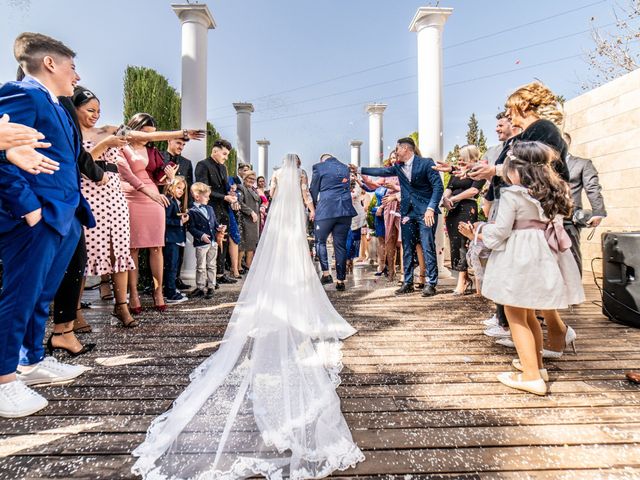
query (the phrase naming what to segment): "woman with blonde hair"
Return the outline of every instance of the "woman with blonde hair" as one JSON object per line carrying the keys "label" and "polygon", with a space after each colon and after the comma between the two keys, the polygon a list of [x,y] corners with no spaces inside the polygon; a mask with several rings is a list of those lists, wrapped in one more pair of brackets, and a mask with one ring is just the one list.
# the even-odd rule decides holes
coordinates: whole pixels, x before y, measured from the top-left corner
{"label": "woman with blonde hair", "polygon": [[[510,119],[513,127],[522,128],[522,133],[517,136],[517,141],[538,141],[549,146],[558,154],[552,166],[565,182],[569,182],[569,173],[566,161],[568,147],[562,136],[560,128],[563,122],[564,115],[560,109],[557,97],[550,88],[540,82],[535,81],[519,88],[509,96],[505,104],[507,115]],[[564,323],[556,310],[546,310],[542,312],[548,327],[547,349],[543,350],[546,358],[560,358],[568,344],[574,345],[576,337],[575,331]]]}
{"label": "woman with blonde hair", "polygon": [[[485,180],[473,180],[467,177],[463,178],[451,175],[445,189],[442,202],[444,207],[447,211],[445,218],[447,232],[450,244],[451,266],[452,270],[459,271],[457,285],[453,293],[455,295],[461,295],[472,292],[472,283],[468,275],[468,268],[466,256],[468,241],[458,230],[459,224],[469,222],[474,223],[478,221],[478,207],[477,198],[484,185]],[[475,145],[466,145],[460,149],[458,162],[460,166],[476,164],[480,158],[480,149]]]}

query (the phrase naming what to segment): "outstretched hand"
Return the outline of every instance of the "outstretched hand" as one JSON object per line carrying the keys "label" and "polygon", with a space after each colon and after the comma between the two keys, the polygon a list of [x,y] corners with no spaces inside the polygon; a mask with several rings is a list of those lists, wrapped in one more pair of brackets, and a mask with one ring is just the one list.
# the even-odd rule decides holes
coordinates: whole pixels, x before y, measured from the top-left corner
{"label": "outstretched hand", "polygon": [[54,174],[59,168],[59,163],[50,159],[36,150],[38,148],[42,149],[51,147],[51,143],[39,142],[27,144],[11,148],[6,151],[7,160],[19,168],[27,172],[35,175],[41,173]]}
{"label": "outstretched hand", "polygon": [[453,171],[453,167],[449,163],[440,161],[436,161],[436,165],[432,166],[432,169],[442,173],[449,173]]}

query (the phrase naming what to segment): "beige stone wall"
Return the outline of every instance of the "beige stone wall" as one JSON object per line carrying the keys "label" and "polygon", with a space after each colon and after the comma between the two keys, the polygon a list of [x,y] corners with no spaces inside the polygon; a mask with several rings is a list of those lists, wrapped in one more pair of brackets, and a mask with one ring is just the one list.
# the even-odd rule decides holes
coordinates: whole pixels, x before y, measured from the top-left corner
{"label": "beige stone wall", "polygon": [[[640,68],[605,85],[565,102],[565,129],[572,137],[571,154],[581,157],[591,158],[599,172],[608,215],[590,242],[586,238],[588,230],[583,231],[582,246],[585,270],[591,270],[591,258],[601,257],[601,233],[608,231],[623,231],[640,230]],[[600,262],[594,262],[596,272],[601,272]],[[589,208],[589,203],[584,197],[584,208]]]}

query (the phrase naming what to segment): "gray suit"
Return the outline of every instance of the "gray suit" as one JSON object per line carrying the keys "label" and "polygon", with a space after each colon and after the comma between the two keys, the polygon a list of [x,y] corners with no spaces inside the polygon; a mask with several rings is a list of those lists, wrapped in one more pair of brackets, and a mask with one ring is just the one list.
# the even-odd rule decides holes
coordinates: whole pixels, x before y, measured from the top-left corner
{"label": "gray suit", "polygon": [[[598,173],[591,160],[573,156],[568,153],[566,160],[570,175],[570,179],[569,183],[574,204],[574,210],[582,209],[582,191],[584,190],[586,194],[594,216],[599,216],[606,217],[607,213],[605,207],[604,200],[601,192],[602,188],[599,181]],[[580,249],[580,227],[571,222],[565,222],[565,228],[572,241],[571,251],[582,272],[582,257]]]}

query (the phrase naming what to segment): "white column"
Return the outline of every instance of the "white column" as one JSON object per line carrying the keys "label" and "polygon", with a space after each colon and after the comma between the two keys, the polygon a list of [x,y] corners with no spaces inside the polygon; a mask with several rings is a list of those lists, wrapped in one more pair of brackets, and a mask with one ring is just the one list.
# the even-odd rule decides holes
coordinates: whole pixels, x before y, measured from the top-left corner
{"label": "white column", "polygon": [[373,167],[382,165],[383,147],[383,120],[382,115],[387,106],[386,104],[368,104],[365,111],[369,114],[369,166]]}
{"label": "white column", "polygon": [[351,161],[350,163],[361,167],[361,147],[363,143],[362,141],[354,140],[350,142]]}
{"label": "white column", "polygon": [[270,178],[267,178],[268,172],[268,148],[270,144],[269,140],[264,139],[257,141],[258,147],[258,176],[261,176],[265,177],[265,181],[268,182]]}
{"label": "white column", "polygon": [[[186,129],[197,129],[206,130],[207,115],[207,34],[209,29],[213,29],[217,26],[206,4],[173,4],[172,8],[180,20],[181,24],[182,65],[181,86],[181,128]],[[195,163],[207,157],[206,141],[191,141],[186,144],[182,155],[191,161],[195,170]],[[187,243],[181,276],[185,279],[195,279],[195,254],[191,244]]]}
{"label": "white column", "polygon": [[238,163],[244,163],[251,164],[251,113],[254,112],[254,106],[250,103],[234,103],[233,105],[237,113],[237,141]]}
{"label": "white column", "polygon": [[[443,69],[442,32],[444,24],[453,11],[453,8],[419,7],[409,27],[410,31],[417,32],[418,50],[418,128],[420,149],[423,157],[430,157],[436,161],[443,159]],[[444,279],[452,277],[450,271],[444,267],[444,219],[441,215],[436,233],[436,248],[440,278]]]}

